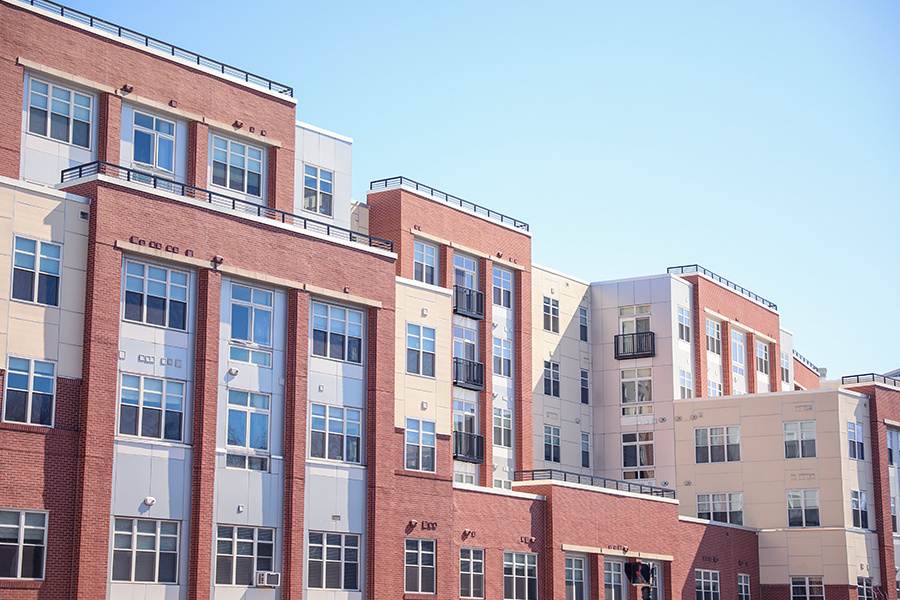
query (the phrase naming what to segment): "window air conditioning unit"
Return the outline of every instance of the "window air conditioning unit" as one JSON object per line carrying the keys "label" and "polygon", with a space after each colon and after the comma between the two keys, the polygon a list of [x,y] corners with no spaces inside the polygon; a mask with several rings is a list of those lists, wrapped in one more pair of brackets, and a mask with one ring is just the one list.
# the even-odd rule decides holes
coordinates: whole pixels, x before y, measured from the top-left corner
{"label": "window air conditioning unit", "polygon": [[279,587],[281,582],[281,573],[275,572],[256,572],[255,586],[269,588]]}

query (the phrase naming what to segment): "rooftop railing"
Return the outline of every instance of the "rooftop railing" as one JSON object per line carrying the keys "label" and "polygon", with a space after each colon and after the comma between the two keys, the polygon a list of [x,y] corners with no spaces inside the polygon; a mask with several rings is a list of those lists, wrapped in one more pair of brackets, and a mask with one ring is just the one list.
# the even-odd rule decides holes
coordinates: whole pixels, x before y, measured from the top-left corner
{"label": "rooftop railing", "polygon": [[102,31],[187,61],[198,65],[290,97],[294,95],[291,87],[267,79],[153,38],[48,0],[20,0],[24,3],[42,9]]}
{"label": "rooftop railing", "polygon": [[868,373],[842,377],[842,385],[856,384],[861,383],[879,383],[900,388],[900,379],[872,373]]}
{"label": "rooftop railing", "polygon": [[792,353],[794,358],[813,371],[818,374],[820,372],[818,368],[813,363],[796,351],[796,350],[792,349]]}
{"label": "rooftop railing", "polygon": [[391,241],[364,234],[283,211],[259,205],[249,201],[181,183],[168,179],[101,161],[96,161],[63,170],[61,176],[62,183],[93,175],[102,175],[129,182],[135,183],[161,191],[208,203],[219,208],[229,209],[236,212],[276,220],[300,229],[315,232],[338,239],[385,250],[393,251],[393,245]]}
{"label": "rooftop railing", "polygon": [[777,305],[743,287],[736,284],[708,270],[697,264],[670,267],[666,270],[670,274],[681,274],[700,273],[721,284],[761,304],[766,307],[777,310]]}
{"label": "rooftop railing", "polygon": [[544,469],[540,470],[515,471],[515,481],[559,481],[597,487],[602,488],[674,499],[676,497],[675,490],[631,482],[579,474],[553,469]]}
{"label": "rooftop railing", "polygon": [[525,231],[529,231],[529,224],[492,210],[424,185],[404,177],[395,177],[387,179],[378,180],[370,182],[370,190],[375,190],[398,186],[405,186],[449,204],[460,207],[475,213]]}

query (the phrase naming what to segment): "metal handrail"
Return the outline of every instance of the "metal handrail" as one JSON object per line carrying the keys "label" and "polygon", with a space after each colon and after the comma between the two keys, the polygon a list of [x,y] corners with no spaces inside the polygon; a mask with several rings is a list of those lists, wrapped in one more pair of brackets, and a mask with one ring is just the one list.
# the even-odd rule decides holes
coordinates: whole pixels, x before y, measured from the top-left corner
{"label": "metal handrail", "polygon": [[370,190],[382,189],[397,186],[405,186],[439,199],[449,204],[456,205],[473,212],[526,231],[530,230],[528,224],[508,216],[427,186],[405,177],[397,177],[373,181],[370,184]]}
{"label": "metal handrail", "polygon": [[558,481],[581,484],[590,486],[668,498],[676,498],[675,490],[671,489],[594,476],[580,474],[552,469],[515,471],[515,481]]}
{"label": "metal handrail", "polygon": [[62,183],[93,175],[105,175],[121,180],[140,184],[159,190],[197,200],[206,202],[212,205],[275,220],[306,230],[324,234],[331,237],[386,250],[393,251],[393,242],[311,219],[216,192],[192,186],[168,179],[101,161],[96,161],[63,170],[61,174]]}
{"label": "metal handrail", "polygon": [[22,2],[42,9],[102,31],[165,53],[255,85],[263,87],[278,93],[293,97],[292,87],[281,84],[170,44],[59,4],[48,0],[21,0]]}
{"label": "metal handrail", "polygon": [[484,390],[484,364],[479,362],[457,357],[453,357],[453,381],[454,385],[471,389],[480,390]]}
{"label": "metal handrail", "polygon": [[796,351],[796,350],[792,349],[793,357],[810,369],[818,374],[820,370],[813,363]]}
{"label": "metal handrail", "polygon": [[455,460],[480,464],[484,463],[484,436],[474,433],[462,431],[453,431],[453,455]]}
{"label": "metal handrail", "polygon": [[640,332],[625,334],[618,334],[614,336],[615,346],[615,359],[624,359],[650,357],[655,356],[655,333],[651,331],[649,332]]}
{"label": "metal handrail", "polygon": [[482,319],[484,316],[484,294],[480,291],[468,288],[464,286],[454,285],[453,290],[453,304],[454,312],[477,319]]}
{"label": "metal handrail", "polygon": [[842,385],[861,383],[880,383],[900,388],[900,379],[872,373],[847,376],[843,376],[841,381]]}
{"label": "metal handrail", "polygon": [[729,280],[714,273],[697,264],[686,265],[671,267],[667,268],[667,273],[672,274],[701,273],[735,291],[773,310],[777,310],[777,305],[745,288],[734,283]]}

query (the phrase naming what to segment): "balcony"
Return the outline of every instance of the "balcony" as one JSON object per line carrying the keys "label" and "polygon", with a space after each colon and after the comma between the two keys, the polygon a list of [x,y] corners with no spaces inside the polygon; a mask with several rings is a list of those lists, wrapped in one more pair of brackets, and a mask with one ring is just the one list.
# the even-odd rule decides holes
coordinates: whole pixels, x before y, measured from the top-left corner
{"label": "balcony", "polygon": [[482,363],[461,358],[453,358],[453,384],[459,387],[479,391],[484,389],[484,364]]}
{"label": "balcony", "polygon": [[484,436],[472,433],[461,431],[453,431],[453,458],[458,461],[479,464],[483,464],[484,460]]}
{"label": "balcony", "polygon": [[476,319],[483,319],[484,315],[484,295],[482,292],[462,286],[455,285],[453,288],[454,312],[461,315]]}
{"label": "balcony", "polygon": [[536,482],[547,481],[556,481],[591,486],[595,487],[648,495],[672,499],[676,498],[675,490],[630,482],[586,475],[551,469],[542,470],[515,471],[515,481],[532,481]]}
{"label": "balcony", "polygon": [[618,360],[651,357],[655,356],[655,336],[654,332],[638,332],[640,333],[621,334],[615,335],[615,358]]}

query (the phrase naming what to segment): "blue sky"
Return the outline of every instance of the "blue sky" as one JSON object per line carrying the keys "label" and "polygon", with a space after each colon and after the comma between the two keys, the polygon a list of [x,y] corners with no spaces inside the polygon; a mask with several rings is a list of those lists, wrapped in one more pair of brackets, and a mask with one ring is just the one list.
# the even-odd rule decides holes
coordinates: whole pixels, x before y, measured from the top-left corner
{"label": "blue sky", "polygon": [[833,376],[900,369],[900,34],[900,4],[892,1],[622,2],[358,2],[352,1],[231,3],[158,1],[147,4],[70,0],[67,5],[294,87],[299,119],[354,138],[354,198],[364,200],[369,181],[402,175],[532,224],[534,262],[592,281],[656,274],[670,266],[697,263],[779,304],[782,326],[794,332],[796,349]]}

